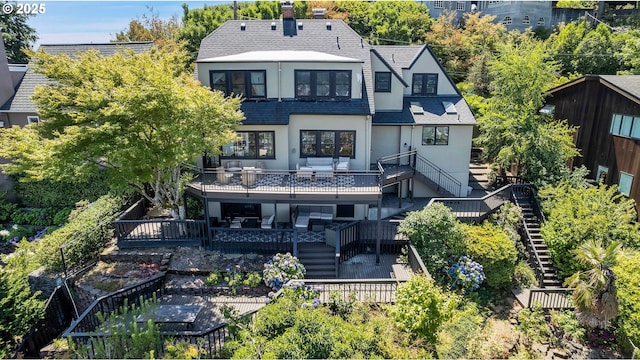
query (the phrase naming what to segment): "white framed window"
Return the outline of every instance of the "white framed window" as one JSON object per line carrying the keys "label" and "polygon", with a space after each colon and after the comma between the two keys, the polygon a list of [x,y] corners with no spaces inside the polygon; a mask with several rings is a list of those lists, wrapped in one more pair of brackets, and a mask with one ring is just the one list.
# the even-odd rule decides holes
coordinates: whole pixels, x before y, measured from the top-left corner
{"label": "white framed window", "polygon": [[543,26],[545,25],[545,21],[544,17],[540,17],[537,22],[538,27],[539,26]]}
{"label": "white framed window", "polygon": [[444,6],[444,1],[434,1],[434,8],[438,9],[442,9]]}
{"label": "white framed window", "polygon": [[4,128],[4,121],[0,120],[0,128]]}
{"label": "white framed window", "polygon": [[506,26],[511,25],[512,23],[512,18],[509,16],[505,16],[503,20],[502,19],[502,24]]}
{"label": "white framed window", "polygon": [[632,186],[633,182],[633,175],[624,172],[620,172],[619,175],[618,187],[618,191],[622,194],[628,197],[630,196]]}
{"label": "white framed window", "polygon": [[458,1],[456,4],[456,10],[463,11],[465,10],[465,2],[461,1]]}
{"label": "white framed window", "polygon": [[530,23],[530,17],[527,15],[526,14],[523,18],[523,22],[521,22],[525,25],[529,25]]}
{"label": "white framed window", "polygon": [[40,121],[39,117],[37,116],[27,116],[27,120],[28,124],[39,123]]}

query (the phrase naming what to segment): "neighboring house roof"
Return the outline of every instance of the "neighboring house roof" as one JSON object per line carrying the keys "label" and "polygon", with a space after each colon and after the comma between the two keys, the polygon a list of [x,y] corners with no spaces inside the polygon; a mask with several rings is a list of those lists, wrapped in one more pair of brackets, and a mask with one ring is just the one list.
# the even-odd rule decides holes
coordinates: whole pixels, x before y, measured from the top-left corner
{"label": "neighboring house roof", "polygon": [[[402,112],[379,111],[373,115],[372,124],[377,125],[474,125],[476,121],[466,101],[460,96],[436,96],[432,97],[404,97],[403,108]],[[454,107],[444,108],[451,103]]]}
{"label": "neighboring house roof", "polygon": [[[148,51],[152,48],[154,42],[133,42],[129,43],[82,44],[42,45],[39,48],[53,55],[66,54],[70,56],[93,49],[97,50],[104,56],[111,56],[122,49],[130,49],[137,53]],[[31,98],[37,85],[44,85],[52,82],[44,76],[34,72],[32,68],[28,68],[14,96],[10,99],[0,108],[0,112],[13,112],[36,113],[37,109]]]}
{"label": "neighboring house roof", "polygon": [[245,115],[246,119],[242,123],[245,125],[288,125],[289,121],[290,115],[295,114],[345,115],[369,115],[369,105],[366,98],[360,100],[325,102],[285,100],[281,101],[274,100],[264,101],[244,101],[241,105],[241,109]]}
{"label": "neighboring house roof", "polygon": [[548,95],[552,95],[556,92],[586,81],[597,81],[601,84],[608,87],[635,102],[640,104],[640,75],[587,75],[554,88],[548,91]]}
{"label": "neighboring house roof", "polygon": [[[202,40],[198,56],[198,62],[208,59],[259,51],[285,50],[290,51],[313,51],[362,61],[365,93],[370,114],[374,112],[374,98],[370,51],[371,46],[342,20],[328,19],[282,19],[278,20],[259,20],[245,21],[231,20],[226,22]],[[276,23],[275,30],[272,30],[272,22]],[[334,102],[332,106],[341,106]],[[244,31],[240,28],[244,23]]]}

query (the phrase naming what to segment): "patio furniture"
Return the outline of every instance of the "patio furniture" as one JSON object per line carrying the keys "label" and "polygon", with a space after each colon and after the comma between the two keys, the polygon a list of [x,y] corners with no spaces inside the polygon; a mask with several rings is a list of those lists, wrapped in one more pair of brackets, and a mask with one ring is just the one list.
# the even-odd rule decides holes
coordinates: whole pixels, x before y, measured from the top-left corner
{"label": "patio furniture", "polygon": [[296,167],[297,168],[296,175],[296,180],[300,180],[307,179],[312,180],[313,176],[313,169],[309,167],[300,167],[298,163]]}
{"label": "patio furniture", "polygon": [[144,323],[150,320],[154,321],[155,323],[168,324],[178,324],[185,325],[186,330],[192,330],[193,326],[198,315],[202,308],[200,305],[156,305],[153,314],[142,314],[137,317],[135,322]]}
{"label": "patio furniture", "polygon": [[233,177],[233,174],[229,173],[227,173],[223,167],[219,167],[217,168],[216,169],[217,181],[220,183],[224,184],[228,184],[230,181],[231,177]]}
{"label": "patio furniture", "polygon": [[273,225],[273,223],[275,219],[275,214],[268,217],[266,216],[262,218],[261,227],[263,229],[271,229]]}
{"label": "patio furniture", "polygon": [[245,186],[254,186],[256,182],[257,172],[255,168],[256,167],[244,167],[242,170],[242,184]]}
{"label": "patio furniture", "polygon": [[306,166],[317,172],[321,171],[326,172],[334,170],[333,163],[333,158],[327,157],[328,158],[320,157],[308,157],[307,159]]}
{"label": "patio furniture", "polygon": [[229,171],[234,172],[238,172],[242,170],[242,162],[238,160],[231,160],[233,161],[229,161],[225,164],[225,168]]}
{"label": "patio furniture", "polygon": [[349,161],[350,163],[350,158],[348,157],[339,157],[336,165],[335,170],[341,172],[348,172],[350,167]]}
{"label": "patio furniture", "polygon": [[263,169],[264,171],[266,168],[266,167],[265,163],[261,161],[257,161],[255,165],[256,172],[261,173]]}
{"label": "patio furniture", "polygon": [[231,221],[230,228],[242,228],[242,221],[245,219],[239,218],[235,218]]}

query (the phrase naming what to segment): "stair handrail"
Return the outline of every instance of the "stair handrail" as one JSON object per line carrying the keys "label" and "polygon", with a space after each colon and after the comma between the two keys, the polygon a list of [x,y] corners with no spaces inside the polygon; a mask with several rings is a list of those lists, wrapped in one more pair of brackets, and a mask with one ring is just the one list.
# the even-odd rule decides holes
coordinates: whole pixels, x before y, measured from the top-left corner
{"label": "stair handrail", "polygon": [[[382,174],[384,174],[384,168],[382,164],[392,162],[400,166],[402,158],[408,158],[408,164],[414,171],[419,173],[435,183],[438,187],[438,191],[441,187],[455,196],[460,196],[462,193],[462,184],[456,179],[448,173],[418,153],[416,149],[382,157],[377,160],[377,165]],[[423,165],[434,170],[432,171],[438,174],[438,178],[434,179],[425,172],[420,170],[420,165]],[[441,181],[443,176],[445,181]]]}
{"label": "stair handrail", "polygon": [[[526,246],[530,256],[530,258],[533,254],[535,264],[534,264],[534,271],[535,271],[541,287],[543,287],[544,277],[544,269],[542,265],[542,262],[538,254],[535,250],[532,237],[528,227],[523,217],[521,221],[523,227],[525,236],[527,241]],[[519,207],[521,207],[515,193],[516,186],[511,186],[511,198],[513,203]],[[528,187],[521,185],[517,187]]]}
{"label": "stair handrail", "polygon": [[[421,155],[416,153],[415,156],[415,163],[413,166],[414,170],[433,181],[440,187],[442,187],[446,190],[452,194],[457,196],[461,196],[462,192],[462,184],[456,179],[448,173]],[[428,175],[419,170],[418,162],[426,165],[434,169],[438,174],[438,181],[431,179]],[[450,189],[445,185],[441,185],[440,179],[442,175],[448,182],[452,184],[452,188]],[[446,180],[444,183],[447,184]],[[457,189],[457,195],[456,192],[456,187]]]}

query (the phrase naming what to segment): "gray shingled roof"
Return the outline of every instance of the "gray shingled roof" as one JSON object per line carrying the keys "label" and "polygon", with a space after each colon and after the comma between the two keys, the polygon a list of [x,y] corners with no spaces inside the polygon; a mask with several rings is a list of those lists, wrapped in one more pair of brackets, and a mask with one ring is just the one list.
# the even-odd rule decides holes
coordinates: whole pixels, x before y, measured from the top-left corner
{"label": "gray shingled roof", "polygon": [[640,100],[640,75],[599,75],[599,77],[605,81],[626,92]]}
{"label": "gray shingled roof", "polygon": [[[87,44],[41,45],[40,48],[48,53],[53,55],[66,54],[70,56],[92,49],[98,50],[104,56],[111,56],[121,49],[130,49],[137,53],[145,52],[152,48],[154,42],[133,42],[129,43],[116,43],[94,44]],[[0,109],[0,111],[11,112],[22,112],[33,113],[37,112],[36,106],[31,100],[36,85],[42,85],[52,82],[43,75],[35,73],[30,67],[21,82],[14,96],[5,103]]]}
{"label": "gray shingled roof", "polygon": [[402,75],[402,68],[409,68],[418,55],[423,51],[425,45],[413,46],[401,46],[383,45],[373,46],[373,47],[387,62],[395,71]]}
{"label": "gray shingled roof", "polygon": [[[372,125],[390,125],[413,124],[452,125],[472,125],[476,123],[475,119],[466,101],[460,96],[437,96],[433,97],[404,97],[403,110],[394,112],[388,111],[374,113]],[[443,106],[443,102],[452,102],[457,110],[457,114],[447,114]],[[411,104],[417,104],[424,110],[423,114],[412,113],[411,108]]]}
{"label": "gray shingled roof", "polygon": [[[315,19],[285,20],[277,20],[228,21],[214,31],[202,40],[198,56],[198,60],[243,53],[253,51],[284,50],[305,51],[315,51],[350,58],[363,60],[363,74],[365,90],[370,114],[374,112],[373,84],[371,66],[370,45],[345,23],[340,20]],[[271,30],[272,21],[276,21],[276,30]],[[331,30],[327,30],[326,22],[331,22]],[[241,22],[246,24],[245,31],[241,30]],[[297,23],[302,23],[302,30],[298,29]],[[339,106],[336,101],[332,106]]]}

